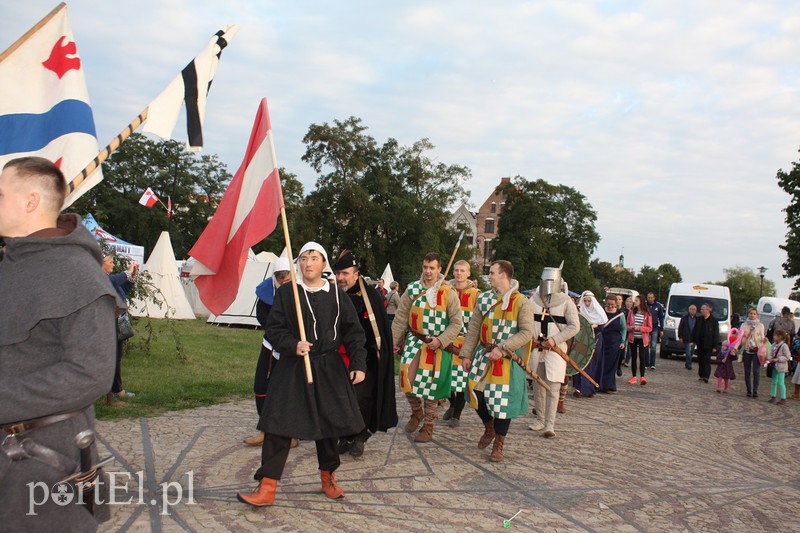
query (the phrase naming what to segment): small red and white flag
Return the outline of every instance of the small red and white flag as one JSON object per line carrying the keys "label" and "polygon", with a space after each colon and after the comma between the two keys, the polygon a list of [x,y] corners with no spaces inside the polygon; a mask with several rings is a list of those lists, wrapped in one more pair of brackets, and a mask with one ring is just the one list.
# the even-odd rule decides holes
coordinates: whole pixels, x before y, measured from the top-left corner
{"label": "small red and white flag", "polygon": [[139,200],[139,203],[151,209],[156,203],[160,201],[158,197],[150,187],[148,187]]}
{"label": "small red and white flag", "polygon": [[222,198],[218,209],[189,253],[198,263],[192,270],[192,275],[200,274],[195,281],[201,300],[212,313],[219,316],[229,307],[236,297],[250,248],[268,236],[277,227],[277,219],[284,204],[266,99],[262,99],[255,120],[243,162],[231,181]]}

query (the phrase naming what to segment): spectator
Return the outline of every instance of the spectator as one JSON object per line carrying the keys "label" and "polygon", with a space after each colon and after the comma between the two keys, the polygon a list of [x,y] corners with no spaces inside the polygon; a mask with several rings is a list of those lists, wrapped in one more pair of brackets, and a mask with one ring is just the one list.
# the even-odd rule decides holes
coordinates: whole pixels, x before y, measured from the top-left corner
{"label": "spectator", "polygon": [[643,387],[647,382],[645,375],[648,358],[648,348],[651,338],[650,334],[653,328],[653,320],[648,306],[638,294],[634,299],[635,305],[628,314],[627,324],[629,349],[631,353],[631,363],[632,377],[627,384],[635,384],[639,381],[636,375],[637,371],[637,362],[639,363],[641,380],[640,383]]}
{"label": "spectator", "polygon": [[384,285],[385,285],[385,281],[383,279],[379,279],[377,283],[377,290],[381,295],[383,298],[384,306],[385,308],[388,304],[387,299],[387,291]]}
{"label": "spectator", "polygon": [[[135,285],[135,281],[139,271],[139,266],[137,262],[133,261],[129,264],[127,270],[113,274],[114,266],[114,258],[115,254],[113,250],[104,256],[102,264],[103,271],[107,274],[111,283],[119,297],[121,302],[126,303],[128,294],[132,291]],[[123,403],[116,401],[116,398],[126,398],[135,396],[135,394],[122,388],[121,371],[121,361],[123,350],[124,339],[121,340],[118,334],[116,345],[116,363],[114,376],[111,389],[106,398],[108,405],[112,407],[121,407]]]}
{"label": "spectator", "polygon": [[[758,311],[754,308],[749,308],[747,320],[741,326],[741,330],[742,334],[734,347],[734,354],[741,346],[745,380],[747,392],[747,397],[757,398],[761,365],[758,356],[759,349],[766,343],[766,339],[764,331],[764,326],[758,318]],[[752,387],[751,384],[751,370],[752,372]]]}
{"label": "spectator", "polygon": [[781,312],[781,316],[776,319],[774,323],[774,331],[781,330],[787,333],[787,337],[785,341],[787,346],[791,346],[794,336],[794,332],[796,329],[792,317],[792,313],[789,307],[784,306]]}
{"label": "spectator", "polygon": [[693,304],[691,304],[688,309],[688,314],[681,319],[678,331],[678,337],[684,345],[685,351],[685,367],[688,371],[692,369],[692,360],[694,348],[693,337],[693,333],[696,326],[697,319],[696,315],[697,311],[697,307]]}
{"label": "spectator", "polygon": [[392,281],[390,284],[390,290],[386,298],[386,309],[387,315],[389,319],[390,325],[394,318],[400,300],[400,296],[398,292],[399,287],[399,283],[396,281]]}
{"label": "spectator", "polygon": [[717,319],[711,315],[712,308],[708,303],[704,303],[701,307],[701,315],[696,325],[693,338],[697,354],[699,370],[699,380],[707,384],[711,373],[710,358],[718,352],[719,342],[719,325]]}
{"label": "spectator", "polygon": [[717,393],[728,393],[729,381],[735,378],[735,373],[733,365],[734,354],[732,348],[726,340],[723,344],[723,348],[717,356],[717,361],[718,365],[714,374],[717,379]]}
{"label": "spectator", "polygon": [[[777,328],[774,334],[775,340],[771,356],[770,363],[774,363],[772,374],[771,398],[769,402],[775,404],[786,405],[786,397],[785,376],[788,369],[788,362],[791,357],[789,348],[787,343],[789,336],[788,332]],[[781,399],[777,400],[777,392],[780,391]]]}
{"label": "spectator", "polygon": [[[625,300],[625,305],[623,309],[625,316],[625,321],[627,325],[629,315],[634,306],[634,301],[633,297],[628,296]],[[626,342],[624,361],[622,362],[622,366],[628,367],[631,357],[631,345]],[[621,373],[617,374],[621,376]]]}
{"label": "spectator", "polygon": [[663,305],[657,301],[654,293],[650,292],[647,295],[647,302],[652,318],[653,328],[650,334],[649,355],[649,366],[651,370],[655,369],[657,347],[663,334],[665,313]]}

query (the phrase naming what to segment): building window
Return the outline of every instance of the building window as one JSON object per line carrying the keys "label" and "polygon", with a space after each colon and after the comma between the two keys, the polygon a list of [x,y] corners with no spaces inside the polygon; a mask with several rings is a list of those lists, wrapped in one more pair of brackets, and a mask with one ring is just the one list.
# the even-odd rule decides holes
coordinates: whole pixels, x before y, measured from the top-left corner
{"label": "building window", "polygon": [[491,213],[496,213],[496,202],[492,202],[490,207]]}
{"label": "building window", "polygon": [[484,233],[493,234],[495,230],[494,227],[494,219],[492,218],[487,218],[485,221],[485,229]]}
{"label": "building window", "polygon": [[502,203],[501,201],[500,208],[501,213],[504,209],[505,205],[506,202],[504,200]]}
{"label": "building window", "polygon": [[493,252],[492,247],[492,240],[487,238],[484,242],[484,261],[491,261],[492,253]]}

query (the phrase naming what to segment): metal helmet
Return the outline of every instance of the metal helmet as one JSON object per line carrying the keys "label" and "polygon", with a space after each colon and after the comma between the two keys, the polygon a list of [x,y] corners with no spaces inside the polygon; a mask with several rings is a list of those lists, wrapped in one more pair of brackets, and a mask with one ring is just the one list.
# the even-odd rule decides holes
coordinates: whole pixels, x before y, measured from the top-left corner
{"label": "metal helmet", "polygon": [[553,294],[557,294],[563,292],[563,281],[561,275],[562,267],[563,269],[563,260],[558,268],[550,267],[545,267],[541,276],[539,287],[539,294],[542,299]]}

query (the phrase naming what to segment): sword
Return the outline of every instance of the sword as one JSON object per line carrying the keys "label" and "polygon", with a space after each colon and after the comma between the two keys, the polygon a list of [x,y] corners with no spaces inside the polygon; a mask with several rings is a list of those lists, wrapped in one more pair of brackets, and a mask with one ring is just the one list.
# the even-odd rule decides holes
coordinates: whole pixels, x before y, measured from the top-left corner
{"label": "sword", "polygon": [[82,500],[87,509],[90,513],[94,514],[94,496],[98,474],[98,469],[114,460],[112,455],[95,464],[92,464],[91,449],[91,445],[96,441],[95,433],[90,428],[81,432],[76,435],[74,441],[80,452],[80,465],[77,472],[60,481],[60,483],[66,483],[74,480],[76,486],[84,496]]}
{"label": "sword", "polygon": [[547,343],[533,341],[533,347],[545,351],[552,351],[556,353],[560,356],[571,366],[592,384],[596,387],[600,385],[592,378],[569,357],[561,348],[556,345],[552,347]]}

